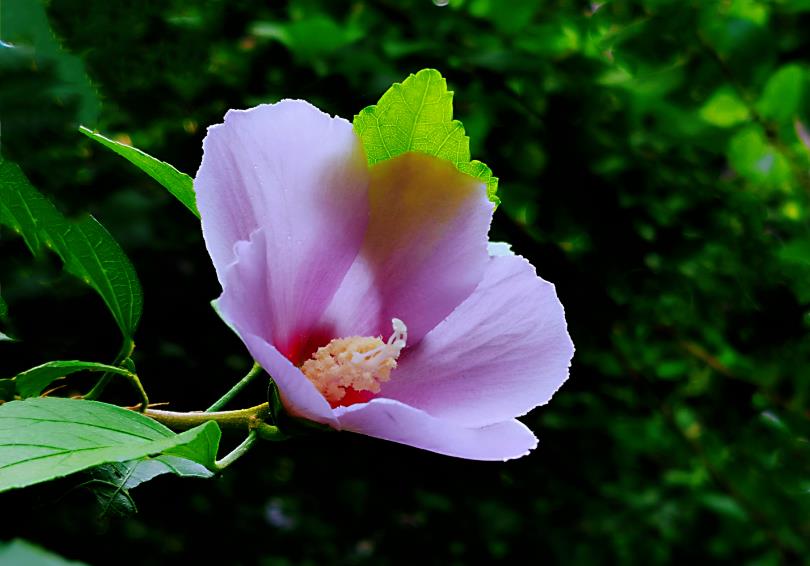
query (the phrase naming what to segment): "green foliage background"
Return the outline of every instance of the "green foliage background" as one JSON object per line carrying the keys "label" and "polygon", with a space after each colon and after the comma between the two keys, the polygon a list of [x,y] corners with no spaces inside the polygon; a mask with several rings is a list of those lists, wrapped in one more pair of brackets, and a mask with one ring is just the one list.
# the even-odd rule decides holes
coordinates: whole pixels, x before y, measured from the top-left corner
{"label": "green foliage background", "polygon": [[[472,157],[484,160],[501,180],[493,240],[508,240],[557,286],[577,349],[571,379],[549,404],[523,419],[541,438],[533,455],[507,464],[469,463],[352,435],[323,434],[260,447],[217,480],[157,479],[133,492],[141,512],[133,517],[97,519],[93,496],[70,480],[2,495],[2,538],[22,537],[89,564],[222,560],[229,564],[391,564],[438,563],[674,564],[693,561],[758,565],[803,563],[810,554],[810,82],[810,3],[806,0],[656,0],[604,2],[464,0],[440,8],[427,0],[351,0],[110,2],[99,0],[50,0],[46,13],[35,1],[5,0],[0,5],[0,38],[19,48],[0,48],[2,149],[66,213],[92,212],[116,236],[140,274],[146,299],[135,358],[152,400],[174,399],[177,409],[199,409],[211,403],[251,363],[242,346],[206,305],[219,291],[195,218],[150,179],[76,131],[80,121],[194,174],[206,126],[220,121],[226,110],[286,98],[306,98],[328,112],[350,118],[411,72],[437,67],[455,92],[455,111],[471,138]],[[56,259],[31,260],[21,240],[0,231],[0,284],[9,319],[0,311],[0,331],[21,340],[0,343],[0,369],[12,374],[54,358],[111,361],[119,348],[115,324],[91,291],[61,272]],[[132,399],[125,386],[113,385],[123,404]],[[263,398],[259,387],[244,395],[244,404]]]}

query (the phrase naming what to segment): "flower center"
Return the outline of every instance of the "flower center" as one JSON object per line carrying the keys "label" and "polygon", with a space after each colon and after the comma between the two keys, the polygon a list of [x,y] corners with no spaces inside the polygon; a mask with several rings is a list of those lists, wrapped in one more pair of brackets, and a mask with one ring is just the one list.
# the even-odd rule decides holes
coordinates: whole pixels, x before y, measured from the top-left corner
{"label": "flower center", "polygon": [[333,407],[344,404],[348,393],[368,392],[372,394],[380,393],[380,384],[389,380],[391,371],[397,366],[397,360],[407,341],[407,327],[400,319],[392,319],[393,332],[386,343],[379,337],[368,337],[356,336],[334,339],[325,346],[321,347],[301,366],[301,370]]}

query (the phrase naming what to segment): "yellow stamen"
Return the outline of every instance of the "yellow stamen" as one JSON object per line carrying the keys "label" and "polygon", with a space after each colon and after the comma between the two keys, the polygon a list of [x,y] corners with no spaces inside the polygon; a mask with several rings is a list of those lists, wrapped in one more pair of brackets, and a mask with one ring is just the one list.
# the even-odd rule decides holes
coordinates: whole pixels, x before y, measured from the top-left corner
{"label": "yellow stamen", "polygon": [[407,341],[407,328],[400,319],[392,319],[393,332],[387,342],[383,342],[382,337],[367,337],[357,336],[335,339],[325,346],[319,348],[301,367],[302,372],[331,404],[335,405],[346,395],[346,389],[350,387],[359,392],[366,391],[373,393],[380,393],[380,384],[389,380],[391,371],[397,366],[397,360]]}

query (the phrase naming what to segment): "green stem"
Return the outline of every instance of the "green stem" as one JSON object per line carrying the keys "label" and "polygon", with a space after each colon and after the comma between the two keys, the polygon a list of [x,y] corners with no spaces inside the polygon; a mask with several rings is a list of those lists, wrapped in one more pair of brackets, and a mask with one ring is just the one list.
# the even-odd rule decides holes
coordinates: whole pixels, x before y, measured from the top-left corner
{"label": "green stem", "polygon": [[249,383],[257,376],[261,373],[262,369],[258,363],[254,363],[254,364],[250,371],[226,393],[206,410],[206,412],[212,412],[217,411],[222,408],[228,403]]}
{"label": "green stem", "polygon": [[[115,374],[105,373],[88,393],[83,396],[84,399],[89,400],[97,400],[101,395]],[[128,358],[129,358],[134,350],[135,345],[133,340],[129,338],[125,338],[124,342],[118,355],[112,365],[117,366],[121,364]],[[142,385],[139,390],[143,390]],[[144,407],[147,405],[141,405]]]}
{"label": "green stem", "polygon": [[244,409],[228,411],[204,412],[200,411],[188,412],[181,412],[153,409],[147,409],[143,414],[173,429],[186,430],[210,421],[215,421],[223,428],[237,428],[251,429],[256,428],[256,421],[262,421],[269,413],[269,403],[264,403],[260,405]]}
{"label": "green stem", "polygon": [[129,382],[136,390],[139,393],[141,401],[138,409],[141,413],[145,411],[149,404],[149,400],[144,388],[137,374],[133,373],[129,373],[126,377]]}
{"label": "green stem", "polygon": [[220,472],[226,468],[250,450],[253,445],[258,438],[258,434],[255,430],[251,430],[245,440],[241,443],[233,450],[220,460],[215,461],[214,466],[215,471]]}
{"label": "green stem", "polygon": [[221,428],[230,429],[239,429],[256,432],[258,437],[264,440],[276,441],[285,439],[288,437],[276,427],[263,421],[270,415],[269,403],[263,404],[249,408],[239,410],[212,412],[179,412],[151,409],[144,411],[145,415],[175,430],[186,430],[210,421],[217,422]]}

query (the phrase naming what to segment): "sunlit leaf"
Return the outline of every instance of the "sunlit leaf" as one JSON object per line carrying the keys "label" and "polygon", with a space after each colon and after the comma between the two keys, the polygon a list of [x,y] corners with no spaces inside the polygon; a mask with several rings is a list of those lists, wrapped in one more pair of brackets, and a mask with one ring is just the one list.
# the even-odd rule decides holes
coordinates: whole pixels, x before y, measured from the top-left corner
{"label": "sunlit leaf", "polygon": [[216,423],[210,422],[177,435],[164,426],[139,413],[100,402],[59,398],[35,398],[21,401],[13,401],[0,405],[0,491],[22,487],[64,476],[106,463],[127,461],[155,455],[168,454],[191,460],[209,468],[213,467],[221,431]]}
{"label": "sunlit leaf", "polygon": [[465,134],[463,126],[458,120],[453,120],[452,92],[447,90],[446,81],[437,70],[425,69],[394,85],[384,93],[377,104],[363,109],[354,119],[353,126],[362,140],[370,165],[410,151],[416,151],[451,161],[461,171],[479,179],[486,184],[488,197],[497,204],[499,200],[496,195],[498,180],[487,166],[479,161],[470,161],[469,139]]}
{"label": "sunlit leaf", "polygon": [[118,154],[143,171],[164,187],[195,215],[199,218],[200,214],[196,206],[196,199],[194,191],[192,178],[188,175],[179,171],[171,165],[155,158],[136,148],[110,139],[81,125],[79,129],[85,135]]}

